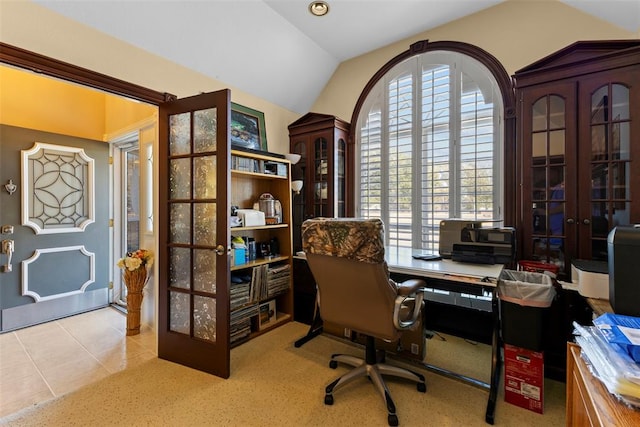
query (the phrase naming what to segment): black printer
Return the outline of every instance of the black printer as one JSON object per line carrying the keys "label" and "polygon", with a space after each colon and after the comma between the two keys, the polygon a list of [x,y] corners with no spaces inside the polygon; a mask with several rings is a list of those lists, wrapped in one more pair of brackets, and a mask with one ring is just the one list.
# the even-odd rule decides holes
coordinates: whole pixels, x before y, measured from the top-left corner
{"label": "black printer", "polygon": [[609,287],[609,302],[615,313],[625,315],[640,317],[640,224],[628,226],[616,226],[608,235],[607,241],[608,251]]}

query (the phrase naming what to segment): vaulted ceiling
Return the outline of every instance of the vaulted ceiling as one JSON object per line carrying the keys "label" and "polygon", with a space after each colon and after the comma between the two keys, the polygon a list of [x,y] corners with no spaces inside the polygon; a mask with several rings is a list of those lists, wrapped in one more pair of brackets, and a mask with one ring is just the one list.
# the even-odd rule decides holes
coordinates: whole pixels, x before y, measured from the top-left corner
{"label": "vaulted ceiling", "polygon": [[[308,111],[341,62],[496,5],[506,0],[327,0],[331,11],[324,17],[313,17],[308,10],[309,0],[206,0],[195,1],[33,0],[38,4],[143,49],[295,112],[302,113]],[[603,19],[632,32],[640,32],[640,0],[558,0],[570,6]]]}

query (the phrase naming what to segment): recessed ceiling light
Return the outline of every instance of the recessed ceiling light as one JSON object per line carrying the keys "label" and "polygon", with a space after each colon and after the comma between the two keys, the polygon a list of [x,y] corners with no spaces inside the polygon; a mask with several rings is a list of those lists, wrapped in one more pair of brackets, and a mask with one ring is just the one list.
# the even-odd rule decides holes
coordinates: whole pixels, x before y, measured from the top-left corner
{"label": "recessed ceiling light", "polygon": [[314,1],[309,4],[309,9],[310,13],[316,16],[322,16],[326,15],[329,11],[329,6],[327,2],[323,1]]}

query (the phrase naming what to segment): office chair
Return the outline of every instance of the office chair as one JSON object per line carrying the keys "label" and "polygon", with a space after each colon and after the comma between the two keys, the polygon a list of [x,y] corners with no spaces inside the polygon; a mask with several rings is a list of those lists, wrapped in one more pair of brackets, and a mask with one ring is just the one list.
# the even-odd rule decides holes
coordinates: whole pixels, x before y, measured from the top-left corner
{"label": "office chair", "polygon": [[381,375],[390,375],[415,381],[419,392],[427,392],[424,376],[410,370],[386,364],[383,350],[377,351],[374,339],[393,341],[399,340],[402,331],[411,328],[417,320],[423,306],[423,289],[426,285],[423,280],[411,279],[399,284],[390,279],[387,265],[384,259],[384,226],[380,219],[316,218],[305,221],[302,226],[303,247],[311,271],[317,284],[320,315],[323,321],[334,323],[366,336],[365,359],[343,354],[331,355],[330,367],[335,369],[338,361],[356,368],[331,382],[326,388],[325,404],[333,405],[333,392],[359,377],[368,377],[373,383],[387,406],[389,426],[398,426],[395,405]]}

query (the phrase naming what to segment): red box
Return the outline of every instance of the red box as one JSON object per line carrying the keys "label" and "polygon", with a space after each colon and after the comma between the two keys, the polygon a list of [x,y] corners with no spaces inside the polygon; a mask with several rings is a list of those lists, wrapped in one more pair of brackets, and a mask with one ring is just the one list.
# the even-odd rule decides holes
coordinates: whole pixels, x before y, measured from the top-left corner
{"label": "red box", "polygon": [[518,262],[518,269],[522,271],[534,272],[543,273],[547,271],[557,275],[559,270],[558,266],[553,264],[535,261],[527,261],[523,260]]}
{"label": "red box", "polygon": [[520,407],[542,414],[544,407],[544,395],[543,391],[544,381],[544,363],[543,352],[537,352],[507,344],[504,344],[504,358],[505,376],[504,380],[505,390],[505,401]]}

